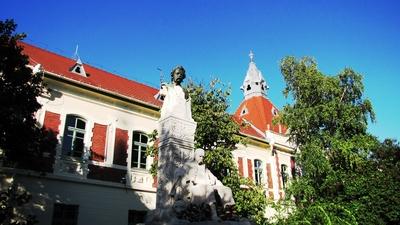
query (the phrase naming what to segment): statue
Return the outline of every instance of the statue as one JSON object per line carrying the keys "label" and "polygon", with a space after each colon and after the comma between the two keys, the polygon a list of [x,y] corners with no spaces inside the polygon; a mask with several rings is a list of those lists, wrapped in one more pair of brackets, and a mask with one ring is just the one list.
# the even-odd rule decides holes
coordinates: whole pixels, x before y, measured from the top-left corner
{"label": "statue", "polygon": [[216,198],[215,194],[217,193],[220,197],[224,208],[235,204],[231,189],[225,186],[212,174],[210,170],[206,168],[203,162],[204,154],[204,149],[196,149],[195,151],[194,162],[188,164],[181,168],[177,168],[175,172],[175,181],[170,195],[177,201],[184,201],[188,204],[200,205],[204,203],[209,205],[211,210],[211,219],[215,221],[220,220],[216,211]]}
{"label": "statue", "polygon": [[[186,76],[185,69],[181,66],[176,66],[171,73],[171,83],[167,84],[163,83],[157,97],[161,97],[164,102],[161,108],[161,116],[159,122],[159,129],[158,170],[158,183],[156,201],[156,209],[149,214],[146,224],[157,225],[161,224],[176,225],[190,224],[192,222],[203,221],[205,225],[211,219],[215,221],[220,221],[220,217],[224,219],[230,218],[226,215],[232,215],[231,210],[235,204],[231,189],[223,185],[203,164],[204,150],[200,149],[194,150],[194,136],[197,123],[193,120],[191,110],[191,100],[187,93],[182,89],[181,84]],[[217,202],[218,204],[218,210],[224,210],[224,214],[217,215]]]}
{"label": "statue", "polygon": [[185,70],[182,66],[177,66],[172,70],[171,75],[171,83],[169,84],[161,83],[161,89],[159,94],[164,101],[161,110],[161,119],[171,116],[188,120],[192,120],[191,111],[191,103],[187,93],[182,89],[181,84],[186,77]]}

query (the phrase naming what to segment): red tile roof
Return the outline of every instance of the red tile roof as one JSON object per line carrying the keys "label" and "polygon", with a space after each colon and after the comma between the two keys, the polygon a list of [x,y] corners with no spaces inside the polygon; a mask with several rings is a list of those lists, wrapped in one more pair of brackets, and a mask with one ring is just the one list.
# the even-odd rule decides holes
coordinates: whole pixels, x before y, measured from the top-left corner
{"label": "red tile roof", "polygon": [[54,73],[63,78],[79,82],[94,88],[99,89],[129,98],[155,107],[160,107],[162,103],[154,98],[158,91],[157,89],[122,77],[105,71],[94,67],[85,63],[84,66],[85,72],[90,75],[87,77],[70,72],[71,67],[75,65],[76,61],[74,60],[57,54],[40,48],[23,42],[18,43],[24,48],[23,53],[29,56],[31,65],[41,64],[46,72]]}
{"label": "red tile roof", "polygon": [[[278,114],[278,110],[268,99],[263,96],[255,96],[248,99],[243,100],[239,107],[237,109],[234,116],[238,118],[242,121],[244,120],[249,122],[262,132],[266,132],[267,130],[271,130],[277,133],[286,134],[286,127],[281,125],[281,130],[279,130],[279,125],[273,125],[272,121],[274,116],[272,111],[275,110]],[[243,111],[244,110],[247,112],[243,113]]]}
{"label": "red tile roof", "polygon": [[[156,107],[161,107],[162,103],[154,98],[158,91],[158,89],[133,81],[86,64],[84,64],[85,72],[90,75],[86,77],[74,73],[69,70],[75,65],[76,61],[74,60],[24,42],[18,43],[24,48],[23,53],[29,56],[31,65],[41,64],[46,72],[52,73],[66,79],[85,84],[96,89],[99,89],[119,95]],[[242,102],[233,116],[234,121],[238,123],[245,121],[250,122],[256,129],[250,125],[241,128],[240,133],[258,138],[264,139],[265,138],[257,129],[263,132],[267,130],[269,124],[272,131],[279,133],[279,125],[272,125],[272,108],[276,108],[269,100],[262,96],[255,96]],[[241,111],[246,107],[249,112],[241,116]],[[286,128],[282,125],[281,130],[282,135],[286,132]]]}
{"label": "red tile roof", "polygon": [[[246,125],[241,127],[240,129],[240,133],[246,135],[262,139],[265,139],[265,135],[262,135],[258,132],[249,124]],[[236,123],[241,124],[242,124],[243,120],[239,118],[234,115],[232,118]]]}

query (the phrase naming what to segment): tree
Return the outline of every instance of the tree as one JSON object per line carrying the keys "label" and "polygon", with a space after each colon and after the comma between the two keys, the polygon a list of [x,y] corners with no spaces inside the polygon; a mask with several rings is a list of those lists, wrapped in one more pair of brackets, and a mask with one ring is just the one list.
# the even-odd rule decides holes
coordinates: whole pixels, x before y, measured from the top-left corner
{"label": "tree", "polygon": [[192,111],[193,119],[197,122],[197,126],[195,136],[195,148],[201,148],[206,151],[205,162],[208,168],[221,180],[230,175],[231,173],[234,177],[237,172],[236,166],[232,160],[225,160],[228,159],[232,159],[232,152],[241,140],[242,139],[238,136],[240,127],[237,123],[233,121],[231,116],[227,112],[229,105],[228,97],[230,94],[230,89],[224,87],[217,79],[210,82],[209,87],[206,87],[202,84],[198,85],[190,81],[186,88],[192,100]]}
{"label": "tree", "polygon": [[[28,57],[22,53],[23,48],[18,45],[18,41],[22,40],[26,34],[15,34],[16,25],[13,20],[0,21],[0,119],[0,159],[6,166],[27,168],[42,171],[49,171],[52,163],[45,163],[52,159],[57,141],[54,132],[39,127],[34,114],[41,106],[36,99],[44,90],[44,86],[42,82],[42,74],[38,73],[33,74],[31,69],[28,66]],[[36,223],[35,217],[31,215],[24,215],[22,207],[31,200],[31,196],[26,189],[14,181],[14,175],[10,179],[4,175],[0,177],[2,184],[0,187],[0,224],[24,224],[28,225]],[[49,153],[50,158],[43,160],[43,152]]]}
{"label": "tree", "polygon": [[[205,150],[205,164],[224,184],[232,189],[234,197],[236,203],[235,207],[237,212],[240,216],[248,218],[257,224],[262,224],[266,222],[264,214],[267,204],[267,200],[262,187],[254,184],[251,180],[240,177],[239,173],[233,158],[232,152],[236,147],[239,142],[245,143],[245,140],[239,136],[240,125],[235,122],[227,111],[229,104],[230,88],[225,86],[218,80],[212,80],[208,86],[201,84],[196,84],[190,81],[186,88],[192,100],[192,111],[193,119],[197,122],[197,126],[195,136],[195,148],[201,148]],[[247,189],[240,188],[241,184],[247,186]]]}
{"label": "tree", "polygon": [[[195,148],[201,148],[205,150],[205,155],[204,162],[213,174],[227,186],[231,188],[235,199],[235,208],[238,215],[250,219],[257,224],[265,224],[266,220],[264,214],[267,204],[267,200],[262,187],[255,184],[251,180],[240,177],[235,163],[233,159],[232,151],[236,149],[236,145],[240,142],[245,143],[245,139],[239,136],[240,125],[235,122],[227,111],[229,104],[230,88],[225,86],[218,80],[212,80],[208,86],[201,84],[197,84],[191,81],[184,87],[191,98],[192,104],[192,117],[197,122],[197,126],[195,136]],[[147,149],[147,154],[157,159],[158,146],[157,139],[157,131],[152,132],[154,133],[149,134],[150,140],[153,144]],[[156,177],[157,171],[157,160],[152,163],[151,171],[152,175]],[[246,189],[241,188],[241,185],[246,185]]]}
{"label": "tree", "polygon": [[342,197],[344,202],[350,202],[349,207],[353,208],[357,213],[357,219],[360,224],[400,224],[400,147],[395,140],[388,139],[378,145],[378,147],[371,150],[369,158],[365,161],[363,166],[347,176],[344,182],[348,184]]}
{"label": "tree", "polygon": [[23,211],[23,206],[29,202],[33,196],[29,193],[26,189],[19,185],[11,178],[7,178],[1,181],[3,182],[0,191],[0,224],[9,225],[18,225],[16,224],[32,225],[38,222],[33,215],[26,215]]}
{"label": "tree", "polygon": [[[348,67],[335,76],[327,76],[318,70],[316,62],[312,59],[306,57],[298,60],[293,57],[287,57],[282,60],[281,71],[286,82],[284,93],[286,97],[290,94],[293,99],[293,104],[285,106],[279,117],[278,121],[288,126],[290,133],[290,138],[298,147],[299,151],[295,158],[301,170],[301,176],[294,180],[287,191],[289,196],[293,196],[296,204],[288,218],[280,218],[278,223],[291,224],[383,224],[382,215],[378,215],[371,202],[378,199],[380,195],[371,196],[369,192],[375,184],[375,191],[384,191],[378,184],[378,180],[372,179],[368,176],[382,177],[378,171],[376,163],[383,165],[383,161],[373,160],[371,157],[376,149],[382,148],[376,138],[367,133],[368,121],[375,118],[370,101],[363,97],[363,89],[362,76]],[[386,178],[394,183],[394,175]],[[393,202],[385,200],[385,204],[393,206]],[[398,218],[397,214],[392,211],[392,218]],[[397,189],[394,184],[391,188],[390,193]]]}
{"label": "tree", "polygon": [[22,53],[22,48],[17,43],[27,35],[15,33],[16,25],[13,20],[0,21],[0,102],[1,106],[0,113],[0,148],[3,152],[3,159],[7,165],[26,167],[32,163],[31,159],[41,157],[43,151],[50,151],[55,148],[56,141],[54,134],[38,127],[34,113],[42,106],[38,103],[37,98],[44,90],[44,86],[42,82],[42,74],[38,73],[32,75],[32,70],[28,66],[28,57]]}

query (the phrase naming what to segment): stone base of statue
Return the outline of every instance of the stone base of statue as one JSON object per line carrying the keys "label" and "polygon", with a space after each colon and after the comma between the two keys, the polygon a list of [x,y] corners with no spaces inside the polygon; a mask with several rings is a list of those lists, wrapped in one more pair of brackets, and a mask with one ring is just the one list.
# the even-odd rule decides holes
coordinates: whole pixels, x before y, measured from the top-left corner
{"label": "stone base of statue", "polygon": [[158,183],[156,205],[156,209],[170,209],[173,205],[173,198],[171,198],[171,192],[175,177],[175,172],[178,168],[182,168],[184,165],[193,160],[194,136],[196,125],[195,121],[190,121],[171,116],[159,121],[159,135],[160,133],[159,141],[158,164]]}
{"label": "stone base of statue", "polygon": [[194,144],[194,136],[196,128],[196,123],[191,119],[182,119],[171,115],[165,118],[161,118],[159,122],[159,132],[158,169],[157,179],[158,183],[156,199],[156,208],[148,217],[148,222],[145,224],[167,224],[166,222],[173,219],[177,222],[174,218],[174,199],[171,195],[175,179],[175,173],[178,168],[182,168],[184,165],[193,160]]}

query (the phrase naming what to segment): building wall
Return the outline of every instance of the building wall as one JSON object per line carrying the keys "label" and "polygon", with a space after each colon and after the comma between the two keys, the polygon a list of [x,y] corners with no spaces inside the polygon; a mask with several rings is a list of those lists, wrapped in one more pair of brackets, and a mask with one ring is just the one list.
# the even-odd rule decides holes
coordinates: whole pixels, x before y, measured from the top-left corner
{"label": "building wall", "polygon": [[[89,164],[93,164],[97,166],[108,167],[125,170],[131,167],[132,131],[140,131],[147,134],[158,128],[157,122],[158,118],[141,113],[126,109],[117,105],[112,105],[107,102],[102,100],[101,95],[97,100],[96,98],[82,97],[81,92],[76,92],[66,85],[49,81],[48,86],[55,97],[40,97],[39,102],[44,106],[38,111],[37,116],[40,123],[44,124],[46,112],[58,114],[60,119],[58,129],[58,136],[59,144],[57,148],[57,155],[61,155],[61,148],[64,135],[64,127],[67,114],[79,115],[86,120],[86,131],[84,141],[85,149],[91,149],[93,139],[98,137],[93,137],[93,129],[95,124],[101,125],[106,127],[105,137],[99,138],[105,138],[104,145],[104,160],[89,161]],[[115,155],[114,152],[116,137],[119,137],[120,130],[127,134],[126,142],[127,148],[127,155],[123,163],[116,164],[114,159]],[[132,169],[132,173],[129,174],[128,179],[135,180],[135,170],[139,175],[149,175],[147,171],[142,169]],[[136,180],[147,181],[148,187],[142,185],[144,189],[151,188],[152,181],[146,176],[143,178],[136,178]],[[148,157],[146,163],[146,168],[149,169],[152,162],[152,158]]]}
{"label": "building wall", "polygon": [[273,154],[269,146],[259,146],[250,144],[246,145],[239,144],[233,154],[235,160],[239,169],[239,173],[242,173],[242,177],[247,177],[255,182],[255,169],[254,160],[261,160],[262,164],[261,163],[262,172],[261,179],[261,183],[266,191],[268,197],[274,200],[277,200],[284,197],[283,190],[283,186],[281,172],[280,168],[282,164],[288,165],[288,171],[289,177],[291,176],[290,172],[291,160],[291,154],[279,150],[275,150]]}
{"label": "building wall", "polygon": [[[127,224],[128,218],[128,210],[142,210],[146,211],[155,208],[156,190],[155,181],[148,171],[153,160],[147,156],[146,169],[131,168],[132,131],[140,131],[150,134],[158,125],[158,116],[154,109],[150,110],[143,106],[138,106],[131,102],[118,101],[106,96],[60,82],[47,79],[48,86],[51,90],[49,94],[39,98],[39,102],[44,106],[36,113],[39,123],[56,127],[59,143],[54,165],[54,173],[49,173],[44,176],[28,175],[24,172],[20,173],[17,180],[22,184],[33,194],[32,209],[41,224],[47,225],[51,223],[54,203],[73,204],[79,205],[79,211],[78,224],[109,224],[118,225]],[[234,159],[237,163],[241,174],[254,180],[254,159],[262,160],[262,182],[269,197],[275,200],[283,197],[282,183],[279,169],[282,164],[291,165],[290,154],[278,150],[274,155],[266,142],[258,140],[259,144],[238,145],[238,149],[233,152]],[[61,156],[61,147],[64,135],[64,125],[68,114],[78,115],[87,120],[84,144],[87,150],[92,148],[95,140],[97,148],[102,149],[101,145],[104,145],[104,156],[96,159],[76,162],[65,161]],[[116,162],[116,140],[121,137],[126,143],[127,153],[126,160],[123,156],[121,162]],[[98,131],[101,137],[92,136]]]}
{"label": "building wall", "polygon": [[23,175],[19,174],[16,179],[17,182],[25,186],[33,196],[32,200],[29,204],[28,208],[30,212],[37,216],[40,225],[49,225],[52,223],[54,204],[57,203],[79,205],[78,224],[117,225],[124,225],[128,224],[128,210],[148,211],[155,208],[155,194],[152,192],[146,192],[131,189],[122,185],[112,184],[105,182],[96,182],[92,180],[78,181],[50,175],[43,177],[37,177],[30,175]]}

